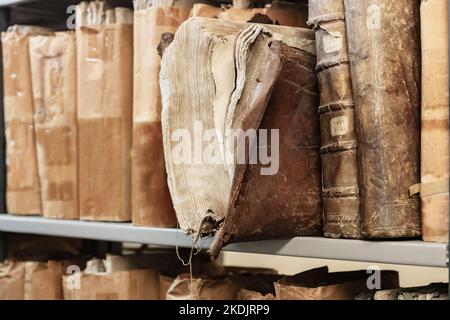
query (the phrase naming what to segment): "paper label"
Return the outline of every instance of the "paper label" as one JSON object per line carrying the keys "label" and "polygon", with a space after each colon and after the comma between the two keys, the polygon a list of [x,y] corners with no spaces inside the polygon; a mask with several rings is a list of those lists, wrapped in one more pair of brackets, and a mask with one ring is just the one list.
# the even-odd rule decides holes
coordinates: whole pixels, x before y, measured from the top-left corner
{"label": "paper label", "polygon": [[323,48],[325,52],[325,53],[329,54],[341,50],[343,44],[342,37],[337,37],[328,34],[323,37],[322,42]]}
{"label": "paper label", "polygon": [[349,129],[349,122],[347,117],[345,116],[341,116],[333,118],[330,121],[330,128],[331,136],[333,137],[345,135],[348,133]]}

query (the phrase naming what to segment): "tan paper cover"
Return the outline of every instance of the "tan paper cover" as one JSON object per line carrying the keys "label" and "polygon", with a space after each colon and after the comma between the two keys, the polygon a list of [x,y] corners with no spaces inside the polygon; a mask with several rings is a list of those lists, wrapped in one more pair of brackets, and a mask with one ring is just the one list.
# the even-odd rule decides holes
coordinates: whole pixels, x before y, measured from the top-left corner
{"label": "tan paper cover", "polygon": [[[448,0],[427,0],[422,2],[421,7],[422,60],[422,116],[421,145],[421,178],[422,188],[421,193],[422,215],[422,234],[425,241],[448,242],[449,214],[449,114],[448,103],[449,99],[448,78]],[[431,192],[426,192],[426,189],[435,189]],[[438,188],[430,188],[434,183]]]}
{"label": "tan paper cover", "polygon": [[36,144],[37,148],[38,164],[41,186],[43,215],[50,218],[75,219],[79,218],[78,209],[77,135],[76,92],[76,57],[75,36],[74,32],[58,32],[48,36],[43,35],[30,37],[29,44],[35,115]]}
{"label": "tan paper cover", "polygon": [[7,261],[0,263],[0,300],[24,300],[24,292],[25,270],[25,264],[21,262]]}
{"label": "tan paper cover", "polygon": [[17,28],[13,31],[2,33],[3,68],[4,80],[4,107],[7,167],[7,190],[6,195],[7,211],[14,214],[33,215],[42,214],[40,186],[38,173],[34,125],[34,113],[28,44],[29,35],[35,32],[32,27],[25,29]]}
{"label": "tan paper cover", "polygon": [[[130,259],[126,257],[109,256],[103,261],[95,259],[88,262],[86,270],[81,273],[63,277],[63,291],[65,300],[157,300],[159,297],[159,285],[158,272],[154,269],[145,268],[145,258],[133,257]],[[78,276],[80,288],[73,287],[73,284],[77,283]]]}
{"label": "tan paper cover", "polygon": [[43,262],[25,262],[25,273],[24,296],[24,300],[62,300],[63,296],[62,283],[62,276],[65,271],[63,263],[55,261]]}
{"label": "tan paper cover", "polygon": [[194,276],[191,280],[190,274],[182,274],[175,279],[169,289],[166,296],[167,300],[235,300],[240,286],[229,278],[218,278],[218,279]]}
{"label": "tan paper cover", "polygon": [[80,218],[86,220],[109,221],[131,221],[131,158],[130,154],[132,129],[132,49],[133,45],[131,24],[111,24],[106,26],[92,27],[83,27],[77,30],[78,112],[79,147],[79,180]]}
{"label": "tan paper cover", "polygon": [[156,49],[160,41],[162,34],[167,32],[174,33],[179,25],[189,17],[190,7],[151,7],[134,11],[134,72],[133,121],[132,172],[132,218],[133,224],[155,227],[176,227],[176,218],[167,183],[162,142],[161,114],[161,99],[159,83],[160,58]]}
{"label": "tan paper cover", "polygon": [[245,289],[240,289],[237,295],[237,300],[276,300],[275,296],[271,293],[263,294],[259,292]]}

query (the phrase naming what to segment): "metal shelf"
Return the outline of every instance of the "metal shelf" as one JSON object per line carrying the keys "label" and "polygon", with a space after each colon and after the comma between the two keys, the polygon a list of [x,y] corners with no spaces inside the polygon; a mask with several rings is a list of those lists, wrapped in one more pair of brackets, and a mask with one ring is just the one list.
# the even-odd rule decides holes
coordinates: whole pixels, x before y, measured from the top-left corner
{"label": "metal shelf", "polygon": [[[446,244],[442,243],[428,243],[420,241],[377,241],[343,240],[309,237],[242,243],[229,245],[223,250],[228,251],[324,259],[358,261],[380,263],[438,267],[447,267]],[[180,230],[139,227],[126,223],[96,222],[60,220],[53,220],[40,217],[25,217],[0,214],[0,231],[7,232],[36,234],[121,242],[131,242],[174,247],[176,246],[190,248],[193,241]],[[209,248],[210,239],[201,244],[204,249]]]}
{"label": "metal shelf", "polygon": [[5,7],[13,5],[22,4],[27,2],[31,2],[34,0],[0,0],[0,7]]}

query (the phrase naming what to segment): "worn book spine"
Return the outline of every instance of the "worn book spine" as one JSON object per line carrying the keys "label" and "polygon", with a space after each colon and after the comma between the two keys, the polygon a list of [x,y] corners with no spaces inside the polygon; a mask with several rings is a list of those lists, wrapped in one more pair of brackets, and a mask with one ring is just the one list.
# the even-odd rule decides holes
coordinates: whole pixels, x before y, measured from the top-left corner
{"label": "worn book spine", "polygon": [[77,110],[79,139],[79,200],[80,218],[85,220],[108,221],[131,221],[131,156],[132,126],[132,107],[133,91],[132,87],[133,71],[133,49],[132,11],[124,8],[109,9],[108,13],[98,2],[90,2],[89,4],[83,3],[78,6],[76,35],[77,39],[77,95],[78,106]]}
{"label": "worn book spine", "polygon": [[362,233],[365,238],[395,238],[416,237],[421,235],[420,210],[420,198],[416,195],[410,197],[409,188],[420,182],[420,52],[419,7],[417,0],[394,1],[388,0],[345,0],[345,15],[348,37],[348,46],[355,106],[355,115],[358,142],[359,182],[361,203]]}
{"label": "worn book spine", "polygon": [[29,41],[31,69],[35,114],[35,124],[38,165],[41,187],[43,216],[51,218],[70,219],[78,219],[78,169],[76,103],[76,57],[75,36],[73,32],[58,32],[53,35],[45,36],[32,36]]}
{"label": "worn book spine", "polygon": [[156,227],[176,227],[176,218],[167,184],[162,141],[161,114],[161,97],[159,83],[160,57],[156,49],[164,33],[174,33],[179,25],[188,18],[191,8],[190,6],[170,7],[149,6],[147,1],[134,1],[135,8],[134,15],[134,31],[133,122],[132,169],[132,224]]}
{"label": "worn book spine", "polygon": [[448,242],[449,218],[449,99],[448,76],[448,0],[423,0],[421,6],[422,63],[422,111],[421,152],[421,186],[420,190],[422,209],[422,227],[423,239],[427,241]]}
{"label": "worn book spine", "polygon": [[310,11],[309,22],[314,28],[316,35],[317,61],[317,74],[319,83],[320,103],[319,111],[320,115],[322,171],[322,198],[324,218],[324,236],[334,238],[361,238],[359,200],[357,146],[353,96],[348,58],[346,30],[344,15],[343,0],[335,1],[309,0]]}
{"label": "worn book spine", "polygon": [[41,196],[37,162],[34,122],[34,111],[31,78],[31,70],[29,58],[28,41],[30,34],[37,34],[33,27],[23,28],[18,27],[2,33],[3,71],[4,87],[4,110],[5,126],[7,173],[7,188],[6,195],[7,211],[12,214],[33,215],[38,215],[42,214]]}

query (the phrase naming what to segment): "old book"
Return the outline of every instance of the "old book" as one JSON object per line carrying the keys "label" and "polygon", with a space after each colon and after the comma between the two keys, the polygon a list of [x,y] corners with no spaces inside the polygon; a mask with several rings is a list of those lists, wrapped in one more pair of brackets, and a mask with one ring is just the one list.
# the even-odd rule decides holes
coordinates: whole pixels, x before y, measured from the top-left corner
{"label": "old book", "polygon": [[[159,300],[167,300],[167,293],[172,284],[179,275],[184,274],[191,274],[191,270],[194,276],[208,275],[221,276],[226,276],[226,269],[222,266],[215,262],[210,260],[210,256],[205,253],[204,255],[200,255],[192,256],[191,263],[190,265],[184,265],[178,260],[169,267],[161,268],[159,272]],[[185,252],[186,255],[181,255],[182,258],[190,256],[190,252]]]}
{"label": "old book", "polygon": [[28,44],[29,35],[46,33],[49,31],[40,27],[26,26],[11,26],[7,32],[2,33],[3,70],[4,90],[4,112],[6,147],[7,175],[7,186],[6,195],[7,211],[12,214],[33,215],[42,215],[41,195],[37,161],[34,122],[34,112]]}
{"label": "old book", "polygon": [[[182,25],[176,33],[174,42],[167,48],[162,60],[161,76],[163,137],[169,186],[180,226],[195,237],[212,234],[221,229],[211,250],[215,256],[222,246],[232,241],[299,235],[321,235],[319,130],[317,109],[318,101],[314,68],[314,34],[309,30],[269,25],[231,23],[223,20],[200,18],[192,18]],[[273,142],[273,159],[247,166],[247,156],[270,152],[269,134]],[[260,139],[259,149],[252,143],[252,149],[246,156],[246,134],[258,135],[267,134],[266,139]]]}
{"label": "old book", "polygon": [[362,236],[370,238],[404,238],[421,236],[420,211],[420,198],[416,195],[410,197],[409,188],[420,181],[420,65],[419,8],[416,0],[399,1],[379,0],[345,0],[345,15],[348,37],[348,47],[355,107],[355,116],[357,129],[360,197],[361,201]]}
{"label": "old book", "polygon": [[276,300],[274,294],[270,293],[264,294],[260,292],[251,290],[244,289],[240,289],[237,294],[237,300],[255,300],[259,301],[268,300]]}
{"label": "old book", "polygon": [[[256,8],[252,7],[252,1],[239,1],[234,0],[232,6],[228,7],[226,6],[216,7],[202,3],[198,3],[193,6],[192,15],[194,17],[201,17],[216,18],[226,20],[233,22],[239,22],[243,23],[248,22],[256,22],[265,21],[270,24],[273,24],[296,27],[307,27],[308,9],[307,5],[304,0],[295,3],[283,1],[274,1],[270,4],[266,4],[263,8]],[[267,19],[260,20],[265,17]]]}
{"label": "old book", "polygon": [[[399,279],[397,271],[381,271],[379,282],[369,279],[371,275],[365,270],[358,271],[329,273],[327,267],[320,268],[309,270],[293,276],[284,277],[275,283],[276,299],[279,300],[352,300],[362,293],[366,293],[380,289],[394,289],[399,287]],[[373,289],[367,285],[374,285]],[[374,286],[379,285],[379,289]]]}
{"label": "old book", "polygon": [[449,116],[448,103],[449,99],[448,76],[448,0],[426,0],[421,3],[422,65],[422,116],[421,145],[421,186],[420,190],[422,210],[422,234],[425,241],[447,242],[449,238],[448,232],[449,228]]}
{"label": "old book", "polygon": [[[244,86],[243,94],[236,107],[228,128],[235,130],[247,130],[259,127],[259,132],[277,132],[279,141],[273,139],[257,146],[259,150],[270,150],[272,155],[278,154],[277,168],[265,176],[266,165],[259,163],[240,164],[238,159],[236,168],[228,170],[233,177],[227,216],[216,235],[210,249],[212,255],[217,256],[221,248],[231,242],[263,239],[321,235],[322,229],[320,162],[320,138],[317,108],[317,92],[314,68],[315,62],[314,55],[304,50],[292,48],[283,43],[274,41],[270,47],[269,58],[274,59],[277,69],[272,69],[271,63],[265,70],[266,74],[273,79],[271,94],[268,100],[262,100],[258,86],[255,91],[250,82]],[[253,96],[249,92],[257,92]]]}
{"label": "old book", "polygon": [[322,172],[322,191],[324,219],[324,233],[326,237],[339,238],[361,238],[361,227],[358,179],[357,144],[353,95],[348,56],[346,30],[344,15],[343,0],[335,1],[309,0],[309,7],[310,11],[309,22],[313,26],[316,36],[317,60],[317,74],[319,83],[320,103],[319,111],[320,115]]}
{"label": "old book", "polygon": [[240,286],[237,283],[226,277],[218,278],[195,276],[192,277],[188,274],[180,274],[173,282],[169,288],[166,295],[166,300],[236,300],[237,294]]}
{"label": "old book", "polygon": [[159,84],[160,57],[157,51],[157,47],[163,34],[168,32],[174,33],[179,25],[189,17],[191,6],[187,3],[176,1],[174,6],[156,6],[144,1],[134,0],[134,47],[133,106],[133,134],[132,157],[132,218],[133,224],[155,227],[176,227],[176,218],[167,184],[167,176],[165,171],[161,123],[161,100]]}
{"label": "old book", "polygon": [[0,300],[24,300],[24,291],[25,269],[25,264],[22,262],[18,262],[10,260],[5,261],[0,263]]}
{"label": "old book", "polygon": [[79,215],[78,208],[78,162],[76,94],[76,55],[75,36],[73,32],[58,32],[51,35],[31,36],[29,42],[31,73],[35,113],[34,119],[38,165],[41,189],[42,209],[44,217],[67,219],[78,219]]}
{"label": "old book", "polygon": [[100,0],[87,3],[83,2],[77,7],[77,28],[76,32],[77,44],[77,95],[78,106],[77,110],[79,142],[79,202],[80,218],[86,220],[109,221],[131,221],[131,158],[132,128],[132,107],[133,91],[132,87],[133,69],[132,11],[124,8],[106,9]]}
{"label": "old book", "polygon": [[108,256],[104,260],[98,259],[89,260],[86,268],[83,272],[70,275],[63,276],[63,291],[65,300],[154,300],[159,298],[159,282],[157,270],[153,269],[147,267],[147,263],[151,263],[144,257]]}
{"label": "old book", "polygon": [[345,15],[344,4],[343,0],[316,0],[315,3],[309,3],[309,8],[308,24],[316,24],[320,22],[326,21],[345,20]]}
{"label": "old book", "polygon": [[62,262],[56,261],[41,262],[27,261],[25,265],[24,292],[24,300],[63,300],[62,277],[66,270],[66,264]]}

